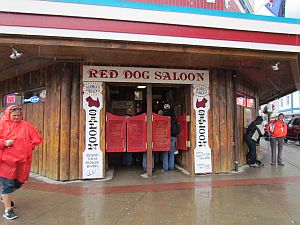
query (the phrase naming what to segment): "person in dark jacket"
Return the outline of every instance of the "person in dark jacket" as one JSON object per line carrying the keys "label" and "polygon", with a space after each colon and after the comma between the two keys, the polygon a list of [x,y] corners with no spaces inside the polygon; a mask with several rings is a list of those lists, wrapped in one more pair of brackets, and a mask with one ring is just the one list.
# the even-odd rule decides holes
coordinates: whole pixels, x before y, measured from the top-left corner
{"label": "person in dark jacket", "polygon": [[250,167],[260,167],[260,161],[258,161],[256,151],[256,146],[259,142],[261,136],[262,137],[264,134],[265,133],[263,125],[262,126],[263,118],[260,116],[258,116],[248,127],[246,131],[245,138],[246,143],[249,149],[249,153],[247,154],[248,156]]}
{"label": "person in dark jacket", "polygon": [[163,112],[163,116],[169,116],[171,120],[171,128],[170,132],[171,140],[171,149],[168,151],[164,151],[163,154],[163,171],[165,172],[170,171],[174,171],[175,161],[175,157],[174,155],[176,148],[177,137],[180,131],[180,127],[175,115],[171,109],[170,104],[165,104],[164,107]]}

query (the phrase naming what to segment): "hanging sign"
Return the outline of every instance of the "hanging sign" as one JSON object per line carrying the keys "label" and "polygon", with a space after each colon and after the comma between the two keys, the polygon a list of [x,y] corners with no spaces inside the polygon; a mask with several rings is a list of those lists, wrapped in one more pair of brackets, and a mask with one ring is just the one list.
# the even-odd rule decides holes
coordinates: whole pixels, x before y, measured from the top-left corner
{"label": "hanging sign", "polygon": [[26,99],[23,100],[24,103],[38,103],[40,100],[41,99],[37,96],[31,96],[30,98]]}
{"label": "hanging sign", "polygon": [[202,173],[212,173],[212,165],[211,150],[208,144],[208,111],[210,107],[209,88],[209,81],[207,76],[206,82],[200,85],[193,85],[193,107],[195,111],[196,117],[196,148],[194,149],[195,169],[195,174]]}
{"label": "hanging sign", "polygon": [[103,153],[100,148],[100,112],[103,106],[102,83],[100,82],[83,82],[83,107],[86,113],[86,119],[85,142],[85,150],[83,153],[83,179],[87,179],[104,178],[104,169]]}
{"label": "hanging sign", "polygon": [[146,83],[166,83],[189,84],[201,84],[207,79],[209,74],[207,70],[196,70],[174,69],[152,68],[128,67],[119,67],[97,66],[83,66],[83,81],[90,81],[113,82],[123,82]]}
{"label": "hanging sign", "polygon": [[6,95],[6,104],[15,104],[16,102],[16,95],[14,94],[10,95]]}

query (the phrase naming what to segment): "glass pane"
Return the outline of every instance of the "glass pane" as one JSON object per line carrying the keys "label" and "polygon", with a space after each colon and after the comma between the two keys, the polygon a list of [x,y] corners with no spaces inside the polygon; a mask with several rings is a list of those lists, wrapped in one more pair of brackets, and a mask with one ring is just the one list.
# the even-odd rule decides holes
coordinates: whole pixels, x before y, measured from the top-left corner
{"label": "glass pane", "polygon": [[249,98],[248,96],[247,101],[247,107],[251,108],[255,108],[255,99],[253,98]]}
{"label": "glass pane", "polygon": [[246,107],[246,96],[239,94],[238,93],[236,99],[237,105],[238,105]]}

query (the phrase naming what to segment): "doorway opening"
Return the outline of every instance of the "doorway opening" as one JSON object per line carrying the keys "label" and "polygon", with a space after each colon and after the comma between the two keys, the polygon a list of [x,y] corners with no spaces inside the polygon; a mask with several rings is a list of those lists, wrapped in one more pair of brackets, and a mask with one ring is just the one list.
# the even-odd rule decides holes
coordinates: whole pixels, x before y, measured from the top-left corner
{"label": "doorway opening", "polygon": [[[134,168],[137,170],[145,172],[145,156],[147,149],[146,117],[147,109],[147,90],[146,85],[138,84],[129,84],[111,83],[106,86],[106,126],[106,168],[114,167],[115,171],[122,170],[128,170],[124,168]],[[150,100],[152,105],[152,113],[159,114],[159,111],[164,109],[164,104],[169,104],[172,110],[176,116],[181,116],[185,114],[190,114],[191,103],[190,94],[190,85],[169,85],[153,84],[152,89],[152,96]],[[161,157],[159,152],[154,152],[154,165],[153,171],[162,169]],[[185,165],[182,155],[187,154],[179,152],[175,159],[178,164]]]}

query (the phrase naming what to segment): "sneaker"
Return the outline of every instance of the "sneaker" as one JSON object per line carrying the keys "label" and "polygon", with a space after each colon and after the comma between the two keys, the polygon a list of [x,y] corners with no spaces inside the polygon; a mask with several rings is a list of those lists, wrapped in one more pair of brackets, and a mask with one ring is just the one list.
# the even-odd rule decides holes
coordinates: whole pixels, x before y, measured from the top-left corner
{"label": "sneaker", "polygon": [[278,163],[278,165],[283,166],[285,165],[282,163]]}
{"label": "sneaker", "polygon": [[143,173],[145,174],[141,174],[141,177],[145,178],[149,178],[148,177],[147,173]]}
{"label": "sneaker", "polygon": [[271,166],[275,165],[275,163],[271,163]]}
{"label": "sneaker", "polygon": [[177,150],[176,150],[174,151],[174,155],[176,155],[180,152]]}
{"label": "sneaker", "polygon": [[[11,201],[11,207],[12,209],[16,207],[13,201]],[[2,196],[1,198],[0,196],[0,201],[3,202]]]}
{"label": "sneaker", "polygon": [[12,220],[17,218],[17,216],[14,212],[13,209],[9,209],[9,210],[4,212],[3,216],[5,219]]}
{"label": "sneaker", "polygon": [[260,166],[259,165],[255,163],[256,164],[250,164],[250,168],[251,167],[259,168]]}

